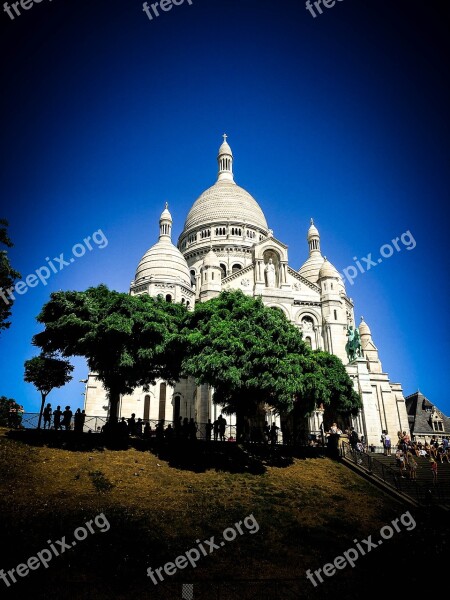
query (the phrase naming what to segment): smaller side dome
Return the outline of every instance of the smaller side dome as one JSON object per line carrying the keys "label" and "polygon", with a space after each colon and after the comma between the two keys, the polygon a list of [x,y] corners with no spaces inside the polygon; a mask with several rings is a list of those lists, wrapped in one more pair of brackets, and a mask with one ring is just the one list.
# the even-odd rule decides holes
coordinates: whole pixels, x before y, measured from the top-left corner
{"label": "smaller side dome", "polygon": [[364,317],[361,316],[361,321],[359,325],[359,331],[361,336],[371,336],[371,331],[369,327],[365,321],[364,322]]}
{"label": "smaller side dome", "polygon": [[326,257],[324,257],[324,261],[319,271],[319,279],[327,277],[335,278],[339,279],[340,277],[339,273],[338,272],[334,266],[328,261]]}
{"label": "smaller side dome", "polygon": [[168,203],[166,202],[165,207],[161,215],[159,223],[160,227],[160,233],[158,242],[151,247],[144,255],[138,265],[135,277],[135,283],[138,284],[151,279],[160,281],[180,283],[191,289],[191,279],[188,265],[183,255],[173,244],[171,240],[172,217],[168,209]]}

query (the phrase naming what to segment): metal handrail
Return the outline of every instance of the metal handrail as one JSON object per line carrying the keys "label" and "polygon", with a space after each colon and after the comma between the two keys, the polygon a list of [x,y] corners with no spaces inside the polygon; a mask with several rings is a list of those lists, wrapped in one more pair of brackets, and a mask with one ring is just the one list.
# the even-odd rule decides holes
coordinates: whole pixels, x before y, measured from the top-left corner
{"label": "metal handrail", "polygon": [[[322,431],[311,431],[307,434],[300,436],[288,435],[278,428],[275,444],[292,446],[307,445],[314,443],[319,446],[323,446]],[[99,433],[108,421],[108,416],[86,415],[82,432]],[[174,432],[174,437],[176,432],[175,422],[170,420],[148,419],[141,419],[142,431],[148,422],[151,428],[151,438],[156,437],[156,430],[158,425],[162,424],[164,431],[170,424]],[[22,418],[19,428],[32,429],[36,429],[38,424],[39,417],[39,413],[25,413]],[[237,431],[237,425],[227,424],[225,430],[225,435],[224,439],[227,441],[236,441]],[[258,436],[252,439],[251,435],[245,436],[244,441],[252,443],[252,442],[273,444],[273,440],[268,440],[261,429]],[[196,423],[196,438],[206,440],[207,436],[207,423],[204,422]],[[213,442],[216,438],[214,431],[211,432],[210,440]],[[53,419],[52,420],[50,429],[54,430]],[[72,416],[71,429],[73,429],[74,420]],[[42,419],[41,424],[42,430],[44,427],[44,423]],[[181,434],[181,438],[190,436]],[[216,440],[220,441],[220,435],[218,435]]]}
{"label": "metal handrail", "polygon": [[426,483],[415,480],[407,480],[403,481],[401,476],[391,467],[384,464],[382,462],[366,453],[359,453],[353,450],[347,442],[342,442],[341,449],[341,456],[352,461],[360,467],[364,468],[370,474],[380,478],[388,485],[394,488],[399,492],[415,499],[420,503],[428,502],[431,500],[435,500],[441,503],[450,503],[450,483],[438,483],[430,486]]}

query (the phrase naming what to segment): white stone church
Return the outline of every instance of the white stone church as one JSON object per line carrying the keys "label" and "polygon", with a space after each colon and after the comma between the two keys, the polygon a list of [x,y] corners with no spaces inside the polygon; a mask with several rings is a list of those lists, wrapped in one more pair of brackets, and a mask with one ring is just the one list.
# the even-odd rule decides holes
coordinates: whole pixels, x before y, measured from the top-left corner
{"label": "white stone church", "polygon": [[[137,266],[135,278],[131,283],[130,294],[162,295],[169,301],[186,304],[190,308],[218,295],[222,290],[240,289],[247,295],[261,297],[265,305],[282,310],[290,321],[302,331],[304,340],[314,349],[321,349],[337,355],[343,362],[363,402],[363,409],[353,423],[358,432],[364,436],[368,444],[379,445],[382,430],[387,430],[395,440],[397,431],[409,431],[407,412],[401,385],[390,381],[383,369],[369,328],[362,318],[359,327],[363,355],[349,363],[346,350],[347,332],[355,327],[354,304],[347,294],[343,280],[334,266],[322,255],[320,235],[312,220],[307,233],[306,260],[298,270],[289,265],[288,247],[274,236],[257,201],[234,181],[232,151],[225,137],[218,154],[218,177],[214,185],[203,192],[190,209],[177,245],[171,241],[172,219],[167,204],[161,215],[158,240],[145,254]],[[214,422],[221,411],[212,401],[212,390],[207,386],[196,386],[193,380],[187,378],[172,387],[160,380],[147,391],[136,389],[133,394],[121,397],[118,417],[134,414],[143,419],[174,421],[180,416],[194,418],[197,423],[206,423],[210,417]],[[86,385],[85,410],[88,415],[107,416],[108,404],[106,392],[94,374],[90,374]],[[320,432],[323,412],[319,407],[309,419],[309,432]],[[260,418],[280,425],[280,418],[267,405]],[[234,423],[233,416],[228,416],[226,421]]]}

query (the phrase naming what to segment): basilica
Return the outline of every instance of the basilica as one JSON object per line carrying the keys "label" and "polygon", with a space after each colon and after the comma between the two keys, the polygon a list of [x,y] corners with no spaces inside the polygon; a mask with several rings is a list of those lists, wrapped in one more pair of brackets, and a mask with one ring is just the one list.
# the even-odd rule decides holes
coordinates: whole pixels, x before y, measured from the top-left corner
{"label": "basilica", "polygon": [[[260,206],[252,195],[235,182],[232,150],[225,136],[218,153],[218,180],[198,197],[190,209],[176,246],[172,240],[172,217],[167,203],[159,220],[159,239],[144,255],[138,265],[130,289],[130,295],[148,294],[154,296],[161,295],[169,301],[185,304],[189,309],[218,295],[223,290],[240,289],[244,294],[261,297],[265,305],[283,311],[287,318],[301,330],[305,341],[312,349],[321,349],[338,356],[343,362],[356,390],[362,398],[363,408],[352,424],[369,444],[379,445],[383,429],[396,438],[397,431],[409,431],[407,410],[401,384],[391,382],[383,370],[370,328],[361,316],[359,324],[355,323],[354,306],[346,291],[343,279],[333,264],[322,255],[320,233],[312,219],[306,234],[305,261],[299,269],[289,265],[288,246],[275,237]],[[189,377],[182,380],[173,387],[160,380],[147,391],[136,389],[132,394],[121,397],[118,417],[134,414],[141,419],[173,421],[181,417],[194,418],[199,425],[218,418],[221,409],[212,402],[213,390],[207,385],[197,386]],[[86,386],[85,409],[88,415],[107,416],[108,404],[106,393],[100,381],[91,372]],[[307,429],[316,434],[321,430],[323,411],[319,408],[310,416]],[[348,354],[347,341],[359,333],[360,349],[354,355]],[[280,426],[280,418],[266,405],[262,419]],[[228,423],[235,423],[230,415]]]}

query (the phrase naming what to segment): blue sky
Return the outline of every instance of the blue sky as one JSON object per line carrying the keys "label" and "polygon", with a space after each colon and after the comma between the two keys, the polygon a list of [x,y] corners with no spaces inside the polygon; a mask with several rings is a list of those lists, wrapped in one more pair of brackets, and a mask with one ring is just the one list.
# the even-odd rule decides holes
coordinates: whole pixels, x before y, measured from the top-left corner
{"label": "blue sky", "polygon": [[[385,371],[409,394],[419,389],[449,415],[450,401],[444,387],[444,373],[448,371],[447,341],[449,337],[446,208],[448,202],[449,64],[443,1],[343,0],[313,19],[302,0],[272,3],[265,0],[198,0],[180,5],[150,21],[135,0],[78,0],[44,1],[12,20],[3,11],[0,15],[2,63],[0,216],[7,217],[15,246],[10,253],[12,263],[25,277],[46,264],[46,257],[70,256],[72,246],[101,229],[109,243],[102,249],[96,247],[16,300],[11,328],[0,336],[0,394],[16,398],[29,412],[37,410],[40,398],[32,386],[23,382],[23,361],[37,353],[30,340],[39,329],[35,318],[53,290],[83,289],[101,283],[126,292],[142,254],[157,240],[159,215],[168,200],[174,220],[174,240],[178,237],[191,204],[216,178],[216,152],[226,131],[235,156],[235,180],[258,200],[276,237],[289,246],[289,264],[297,270],[307,257],[306,234],[311,216],[319,228],[323,253],[341,271],[371,253],[376,260],[381,246],[409,231],[417,245],[409,251],[400,242],[400,250],[347,285],[347,292],[354,300],[357,321],[362,314],[371,328]],[[50,395],[51,402],[82,407],[86,369],[78,359],[73,383]]]}

